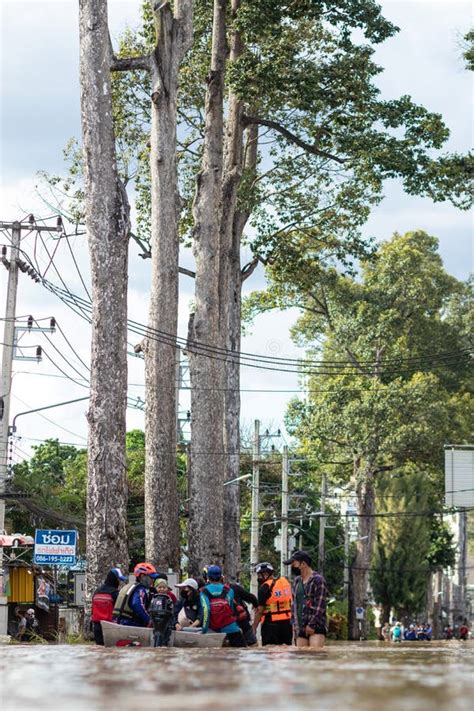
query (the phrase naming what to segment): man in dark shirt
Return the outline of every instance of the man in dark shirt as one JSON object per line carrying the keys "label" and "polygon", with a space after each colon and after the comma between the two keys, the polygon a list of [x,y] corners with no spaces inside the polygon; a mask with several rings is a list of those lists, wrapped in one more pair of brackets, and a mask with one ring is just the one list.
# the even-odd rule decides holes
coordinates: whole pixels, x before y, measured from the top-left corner
{"label": "man in dark shirt", "polygon": [[253,626],[255,632],[261,620],[262,645],[292,645],[291,606],[291,585],[284,577],[275,577],[273,567],[270,563],[264,562],[256,566],[257,577],[259,582],[258,599],[258,608],[255,614]]}
{"label": "man in dark shirt", "polygon": [[324,577],[311,568],[311,556],[305,551],[296,551],[284,565],[291,565],[291,572],[295,577],[293,585],[293,594],[292,619],[297,647],[310,647],[316,649],[323,649],[327,632],[326,621],[326,609],[327,589]]}

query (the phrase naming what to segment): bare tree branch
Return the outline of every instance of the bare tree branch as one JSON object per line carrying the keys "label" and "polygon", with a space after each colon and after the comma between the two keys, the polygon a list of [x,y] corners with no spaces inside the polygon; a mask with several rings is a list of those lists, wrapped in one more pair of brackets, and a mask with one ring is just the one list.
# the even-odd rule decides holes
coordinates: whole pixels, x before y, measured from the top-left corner
{"label": "bare tree branch", "polygon": [[244,125],[255,124],[268,127],[278,132],[286,138],[286,139],[302,148],[307,152],[335,161],[341,164],[345,163],[348,160],[345,158],[341,158],[318,148],[314,145],[308,143],[300,138],[277,122],[271,120],[258,117],[244,116],[243,121]]}
{"label": "bare tree branch", "polygon": [[252,259],[252,261],[247,264],[242,268],[241,273],[241,279],[242,283],[248,279],[253,273],[257,267],[260,261],[259,257],[257,256]]}

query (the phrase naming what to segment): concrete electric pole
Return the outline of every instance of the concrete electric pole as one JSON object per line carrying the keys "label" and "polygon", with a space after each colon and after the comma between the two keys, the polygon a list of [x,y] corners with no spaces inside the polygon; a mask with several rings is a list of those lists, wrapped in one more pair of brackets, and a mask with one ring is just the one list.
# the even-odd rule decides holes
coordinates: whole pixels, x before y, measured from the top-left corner
{"label": "concrete electric pole", "polygon": [[[1,260],[8,273],[8,279],[3,338],[3,345],[0,402],[0,531],[4,531],[5,521],[5,485],[7,473],[8,461],[9,424],[11,394],[12,370],[15,345],[15,330],[16,306],[19,271],[25,271],[26,266],[20,259],[21,230],[34,231],[63,232],[62,223],[58,223],[56,227],[40,226],[35,225],[33,216],[31,216],[27,223],[13,222],[0,222],[0,229],[9,230],[11,234],[10,258],[7,257],[7,248],[3,246]],[[2,577],[0,587],[0,635],[7,633],[7,600],[4,595],[3,580],[3,551],[0,547],[0,568]]]}
{"label": "concrete electric pole", "polygon": [[325,524],[326,520],[325,515],[325,509],[327,489],[327,481],[326,474],[323,472],[321,483],[321,498],[320,507],[321,515],[319,520],[320,524],[319,533],[318,558],[318,570],[320,573],[324,573],[325,551]]}
{"label": "concrete electric pole", "polygon": [[288,557],[288,483],[289,469],[288,446],[283,446],[282,467],[282,480],[281,503],[281,540],[280,563],[280,572],[282,576],[286,577],[288,573],[286,564],[284,566],[284,562]]}
{"label": "concrete electric pole", "polygon": [[251,529],[250,552],[251,592],[256,596],[258,592],[258,586],[257,575],[255,571],[255,567],[258,563],[259,551],[259,473],[260,447],[260,421],[255,419],[254,426],[254,436],[252,464],[252,487],[251,510]]}

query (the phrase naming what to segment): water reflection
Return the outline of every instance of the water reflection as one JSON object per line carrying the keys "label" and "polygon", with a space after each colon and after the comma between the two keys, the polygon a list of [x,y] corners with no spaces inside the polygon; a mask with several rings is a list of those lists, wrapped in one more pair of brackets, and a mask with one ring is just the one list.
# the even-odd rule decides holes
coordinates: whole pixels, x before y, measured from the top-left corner
{"label": "water reflection", "polygon": [[169,711],[197,711],[214,707],[227,711],[246,709],[275,709],[289,711],[313,709],[340,711],[352,708],[358,711],[421,711],[432,708],[460,711],[471,708],[474,674],[474,643],[435,643],[427,644],[412,643],[394,647],[378,643],[332,644],[321,654],[283,648],[244,650],[105,649],[88,646],[20,646],[0,647],[0,663],[2,671],[0,706],[3,711],[77,711],[165,709]]}

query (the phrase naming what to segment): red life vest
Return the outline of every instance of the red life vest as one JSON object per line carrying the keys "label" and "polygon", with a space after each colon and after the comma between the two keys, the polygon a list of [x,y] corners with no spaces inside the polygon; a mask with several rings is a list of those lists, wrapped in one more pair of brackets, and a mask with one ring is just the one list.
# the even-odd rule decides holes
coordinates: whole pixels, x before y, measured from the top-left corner
{"label": "red life vest", "polygon": [[209,628],[215,631],[218,631],[224,627],[233,623],[236,622],[236,618],[228,601],[227,596],[230,590],[230,586],[225,584],[221,593],[215,596],[205,587],[203,591],[209,599],[210,605],[210,617]]}
{"label": "red life vest", "polygon": [[96,592],[92,598],[92,604],[91,619],[93,623],[102,621],[100,620],[112,621],[114,602],[112,595],[109,593]]}

